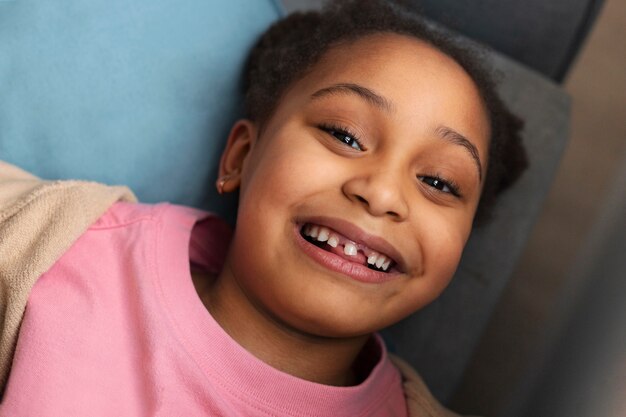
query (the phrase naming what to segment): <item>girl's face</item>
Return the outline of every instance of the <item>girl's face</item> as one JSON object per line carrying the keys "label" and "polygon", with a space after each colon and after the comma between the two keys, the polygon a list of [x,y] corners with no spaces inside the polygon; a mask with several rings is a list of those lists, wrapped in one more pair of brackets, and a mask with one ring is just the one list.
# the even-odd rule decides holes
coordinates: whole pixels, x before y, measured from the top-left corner
{"label": "girl's face", "polygon": [[[376,34],[332,48],[316,66],[286,92],[258,138],[259,127],[249,121],[239,121],[233,129],[222,161],[221,174],[240,168],[240,198],[237,225],[226,266],[249,304],[274,321],[297,331],[320,336],[343,337],[363,335],[391,325],[434,300],[448,284],[455,271],[469,234],[480,196],[487,163],[489,120],[474,82],[455,61],[427,44],[402,35]],[[367,268],[368,259],[388,268],[385,273]]]}

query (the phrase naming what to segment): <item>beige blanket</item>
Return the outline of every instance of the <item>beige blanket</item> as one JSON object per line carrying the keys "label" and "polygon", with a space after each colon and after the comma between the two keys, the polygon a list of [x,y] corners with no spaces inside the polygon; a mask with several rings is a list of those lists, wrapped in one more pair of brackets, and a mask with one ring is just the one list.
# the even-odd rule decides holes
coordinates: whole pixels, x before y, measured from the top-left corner
{"label": "beige blanket", "polygon": [[[111,186],[85,181],[44,181],[16,167],[0,161],[0,399],[8,378],[21,323],[29,293],[39,276],[49,269],[64,252],[116,201],[138,201],[133,193],[125,186]],[[457,417],[458,415],[447,410],[435,400],[418,374],[405,362],[398,357],[391,358],[402,374],[410,417]]]}
{"label": "beige blanket", "polygon": [[109,187],[97,183],[81,181],[44,181],[16,167],[0,161],[0,393],[2,392],[8,377],[20,326],[29,293],[38,277],[50,268],[56,261],[75,241],[93,223],[117,200],[137,201],[132,192],[127,187]]}

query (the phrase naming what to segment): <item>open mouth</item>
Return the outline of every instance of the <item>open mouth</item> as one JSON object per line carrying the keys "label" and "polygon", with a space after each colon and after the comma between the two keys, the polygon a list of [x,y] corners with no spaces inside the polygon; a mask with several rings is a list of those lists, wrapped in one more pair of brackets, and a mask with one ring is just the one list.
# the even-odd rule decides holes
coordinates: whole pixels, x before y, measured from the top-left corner
{"label": "open mouth", "polygon": [[383,273],[398,272],[396,269],[396,262],[390,256],[376,251],[359,242],[354,242],[341,234],[327,227],[311,223],[304,223],[300,229],[301,236],[308,242],[324,250],[335,254],[347,260],[364,266],[372,270]]}

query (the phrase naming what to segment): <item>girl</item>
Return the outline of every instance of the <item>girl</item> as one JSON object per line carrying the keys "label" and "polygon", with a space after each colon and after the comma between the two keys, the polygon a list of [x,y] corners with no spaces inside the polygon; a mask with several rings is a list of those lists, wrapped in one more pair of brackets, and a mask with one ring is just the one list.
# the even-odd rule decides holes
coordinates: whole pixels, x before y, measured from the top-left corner
{"label": "girl", "polygon": [[240,192],[237,219],[233,233],[219,219],[198,210],[167,204],[151,206],[125,202],[114,203],[38,280],[30,292],[0,412],[2,416],[61,415],[370,416],[451,415],[430,397],[416,375],[400,362],[393,364],[377,331],[424,307],[440,294],[452,278],[474,222],[485,218],[494,195],[515,181],[526,163],[518,135],[519,123],[506,111],[476,59],[396,4],[379,0],[334,2],[318,13],[295,14],[272,26],[252,51],[246,72],[247,118],[234,123],[222,156],[217,187],[220,193]]}

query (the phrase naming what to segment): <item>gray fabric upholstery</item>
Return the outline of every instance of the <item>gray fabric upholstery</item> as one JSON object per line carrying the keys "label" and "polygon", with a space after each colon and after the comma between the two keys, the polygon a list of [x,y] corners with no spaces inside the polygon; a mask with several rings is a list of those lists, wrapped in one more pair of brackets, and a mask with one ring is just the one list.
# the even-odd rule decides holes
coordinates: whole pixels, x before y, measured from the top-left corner
{"label": "gray fabric upholstery", "polygon": [[583,417],[616,416],[625,416],[624,399],[626,388],[626,327],[624,323],[626,308],[624,297],[626,289],[626,259],[624,255],[626,243],[626,158],[623,158],[602,209],[597,217],[577,260],[573,265],[555,314],[550,319],[547,328],[553,330],[554,340],[547,343],[546,353],[533,364],[534,368],[525,384],[526,390],[532,390],[523,405],[512,411],[517,416]]}
{"label": "gray fabric upholstery", "polygon": [[[447,0],[408,0],[407,2],[422,14],[456,31],[485,44],[541,72],[554,80],[561,81],[565,76],[604,0],[529,0],[525,1],[505,0],[477,0],[469,1]],[[318,8],[324,0],[282,0],[288,11]]]}
{"label": "gray fabric upholstery", "polygon": [[[445,402],[452,396],[495,305],[510,277],[551,184],[567,141],[570,104],[567,94],[551,80],[519,63],[491,50],[486,56],[501,76],[500,94],[509,107],[525,121],[524,139],[529,155],[531,165],[517,185],[500,197],[492,223],[475,230],[469,242],[454,280],[441,297],[428,307],[382,333],[389,347],[416,367],[438,399]],[[287,11],[319,7],[320,0],[284,0]]]}
{"label": "gray fabric upholstery", "polygon": [[481,42],[541,72],[551,78],[558,81],[562,80],[601,6],[603,0],[535,0],[517,1],[487,0],[460,1],[455,0],[409,0],[425,15],[473,39]]}

